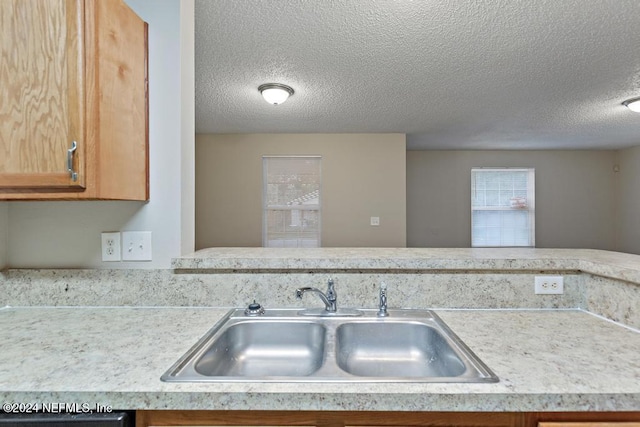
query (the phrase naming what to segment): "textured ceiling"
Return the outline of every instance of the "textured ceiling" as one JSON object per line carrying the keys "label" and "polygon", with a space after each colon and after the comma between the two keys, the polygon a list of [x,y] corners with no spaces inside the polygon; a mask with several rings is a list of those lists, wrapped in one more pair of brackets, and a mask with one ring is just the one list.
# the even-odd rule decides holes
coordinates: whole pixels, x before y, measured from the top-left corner
{"label": "textured ceiling", "polygon": [[[407,133],[408,149],[483,149],[618,148],[640,145],[640,114],[629,112],[620,102],[640,94],[640,0],[196,0],[196,132],[201,133],[383,133],[390,132]],[[256,88],[267,81],[289,84],[296,92],[284,105],[272,106],[263,101]]]}

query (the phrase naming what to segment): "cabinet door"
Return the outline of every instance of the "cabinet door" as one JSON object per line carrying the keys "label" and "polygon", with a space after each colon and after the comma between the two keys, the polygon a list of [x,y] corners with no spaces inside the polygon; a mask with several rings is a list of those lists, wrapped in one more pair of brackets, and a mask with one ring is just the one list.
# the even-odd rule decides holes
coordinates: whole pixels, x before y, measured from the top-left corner
{"label": "cabinet door", "polygon": [[[0,189],[22,191],[81,191],[85,184],[84,163],[84,71],[83,52],[84,10],[80,0],[0,0]],[[77,175],[69,172],[69,165]],[[75,151],[69,152],[75,142]]]}
{"label": "cabinet door", "polygon": [[325,427],[398,427],[402,426],[417,427],[439,427],[454,426],[477,427],[525,427],[521,414],[515,413],[432,412],[348,411],[210,411],[203,410],[185,411],[158,410],[136,411],[136,425],[140,427],[178,426],[245,427],[283,426],[294,427],[310,426]]}

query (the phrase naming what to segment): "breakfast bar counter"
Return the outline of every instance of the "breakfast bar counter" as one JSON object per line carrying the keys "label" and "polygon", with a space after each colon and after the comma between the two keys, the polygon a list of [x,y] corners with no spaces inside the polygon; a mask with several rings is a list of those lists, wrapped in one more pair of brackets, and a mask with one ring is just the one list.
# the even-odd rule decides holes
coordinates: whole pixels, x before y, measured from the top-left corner
{"label": "breakfast bar counter", "polygon": [[[414,411],[494,412],[577,411],[640,411],[640,256],[605,251],[569,249],[421,249],[397,248],[319,248],[315,250],[248,248],[212,248],[174,259],[171,270],[6,270],[0,273],[0,340],[0,400],[9,410],[21,405],[59,402],[137,410]],[[302,286],[323,287],[328,277],[335,279],[339,307],[375,308],[381,283],[386,283],[389,308],[432,309],[499,378],[497,383],[264,382],[166,383],[159,378],[232,308],[244,307],[255,299],[267,309],[321,306],[318,298],[295,299],[295,289]],[[562,276],[564,287],[562,295],[535,295],[534,278],[540,275]]]}

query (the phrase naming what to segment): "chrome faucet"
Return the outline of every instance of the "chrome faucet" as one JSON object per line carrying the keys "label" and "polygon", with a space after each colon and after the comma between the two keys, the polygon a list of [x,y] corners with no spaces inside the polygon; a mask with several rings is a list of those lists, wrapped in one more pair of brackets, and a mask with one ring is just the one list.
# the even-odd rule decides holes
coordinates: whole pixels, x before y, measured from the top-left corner
{"label": "chrome faucet", "polygon": [[387,287],[386,283],[382,282],[380,286],[379,297],[379,310],[377,314],[378,317],[385,317],[389,316],[388,312],[387,311],[387,297],[386,293]]}
{"label": "chrome faucet", "polygon": [[296,298],[301,300],[305,292],[312,292],[318,295],[325,305],[325,311],[332,313],[335,313],[337,310],[337,294],[335,290],[333,278],[328,280],[328,286],[326,294],[316,288],[312,287],[304,287],[296,289]]}

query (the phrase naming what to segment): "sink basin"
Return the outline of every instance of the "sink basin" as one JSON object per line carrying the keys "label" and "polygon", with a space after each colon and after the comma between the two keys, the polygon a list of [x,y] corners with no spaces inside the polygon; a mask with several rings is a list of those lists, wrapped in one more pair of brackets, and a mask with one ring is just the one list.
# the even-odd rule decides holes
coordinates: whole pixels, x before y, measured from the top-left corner
{"label": "sink basin", "polygon": [[392,322],[368,322],[343,324],[338,327],[336,335],[336,355],[338,366],[348,373],[359,376],[386,377],[457,377],[463,375],[466,370],[464,362],[440,332],[432,327],[422,323]]}
{"label": "sink basin", "polygon": [[248,321],[230,326],[204,351],[194,365],[195,371],[204,376],[242,376],[251,377],[274,376],[307,376],[319,369],[323,363],[324,349],[325,329],[321,324],[302,322],[270,322]]}
{"label": "sink basin", "polygon": [[297,309],[266,310],[264,314],[256,317],[246,317],[243,309],[234,309],[229,312],[161,377],[162,381],[175,382],[497,382],[498,378],[447,326],[436,314],[428,310],[389,310],[389,317],[376,318],[376,310],[361,310],[362,316],[302,316]]}

